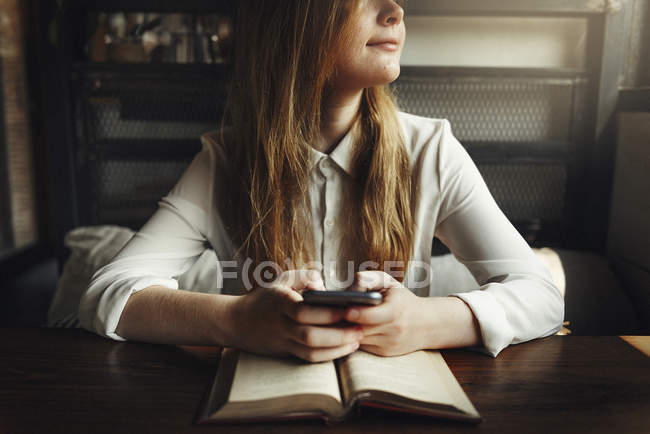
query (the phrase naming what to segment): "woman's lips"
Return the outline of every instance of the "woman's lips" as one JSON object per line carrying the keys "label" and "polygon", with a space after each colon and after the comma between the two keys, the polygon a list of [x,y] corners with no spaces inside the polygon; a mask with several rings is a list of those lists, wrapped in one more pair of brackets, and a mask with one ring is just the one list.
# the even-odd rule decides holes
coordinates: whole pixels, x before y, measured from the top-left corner
{"label": "woman's lips", "polygon": [[399,49],[399,45],[396,41],[390,40],[386,40],[388,41],[380,41],[373,43],[368,43],[367,46],[377,48],[388,51],[396,51]]}

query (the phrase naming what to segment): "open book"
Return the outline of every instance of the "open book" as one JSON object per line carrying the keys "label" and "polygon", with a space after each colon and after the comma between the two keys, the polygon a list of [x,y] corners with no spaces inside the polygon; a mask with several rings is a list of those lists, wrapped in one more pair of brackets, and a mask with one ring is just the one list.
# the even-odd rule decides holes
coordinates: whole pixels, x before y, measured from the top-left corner
{"label": "open book", "polygon": [[245,422],[300,418],[322,418],[331,422],[342,421],[358,406],[369,406],[399,411],[474,422],[480,422],[480,417],[454,377],[440,353],[436,351],[419,351],[398,357],[382,357],[359,351],[334,362],[310,363],[293,358],[277,358],[258,356],[232,349],[225,349],[213,384],[199,416],[199,423],[222,423]]}

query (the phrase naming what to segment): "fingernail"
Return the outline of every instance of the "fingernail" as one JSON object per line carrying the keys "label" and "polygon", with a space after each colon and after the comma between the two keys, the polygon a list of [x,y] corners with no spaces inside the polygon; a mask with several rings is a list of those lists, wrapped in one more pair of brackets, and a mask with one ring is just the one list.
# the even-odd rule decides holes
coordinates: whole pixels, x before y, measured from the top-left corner
{"label": "fingernail", "polygon": [[353,320],[354,320],[358,319],[360,315],[359,311],[355,309],[351,309],[348,313],[348,319]]}
{"label": "fingernail", "polygon": [[363,332],[359,330],[359,331],[356,332],[356,336],[357,340],[361,340],[363,337]]}

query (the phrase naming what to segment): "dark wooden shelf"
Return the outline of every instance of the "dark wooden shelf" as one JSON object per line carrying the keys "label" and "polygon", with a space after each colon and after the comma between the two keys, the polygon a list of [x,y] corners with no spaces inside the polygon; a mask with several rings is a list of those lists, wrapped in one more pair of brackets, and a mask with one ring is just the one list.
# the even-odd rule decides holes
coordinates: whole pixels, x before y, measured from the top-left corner
{"label": "dark wooden shelf", "polygon": [[133,12],[190,13],[194,12],[199,13],[223,13],[228,14],[232,13],[233,5],[236,4],[236,0],[185,0],[181,1],[175,0],[140,0],[136,2],[129,0],[65,0],[65,5],[69,7],[81,9],[108,12],[118,11],[122,12]]}
{"label": "dark wooden shelf", "polygon": [[[607,8],[606,1],[580,0],[468,0],[409,0],[406,11],[408,15],[539,15],[565,16],[569,15],[588,16],[606,13]],[[65,4],[69,7],[89,10],[109,12],[115,11],[136,12],[172,12],[221,13],[232,14],[237,0],[185,0],[181,2],[174,0],[141,0],[137,2],[130,0],[66,0]]]}
{"label": "dark wooden shelf", "polygon": [[571,142],[559,141],[535,142],[472,142],[470,141],[463,144],[474,160],[483,163],[537,163],[541,164],[558,163],[569,163],[575,158],[577,150],[575,144]]}
{"label": "dark wooden shelf", "polygon": [[591,0],[473,0],[408,0],[406,11],[407,15],[499,15],[532,16],[536,15],[551,16],[591,16],[606,13],[608,3],[604,0],[597,1]]}
{"label": "dark wooden shelf", "polygon": [[531,68],[513,67],[509,68],[505,67],[475,67],[431,66],[403,65],[401,68],[400,78],[435,77],[454,77],[465,78],[469,77],[492,78],[517,78],[564,79],[585,79],[589,77],[587,71],[581,69],[563,68]]}
{"label": "dark wooden shelf", "polygon": [[104,139],[88,145],[91,153],[101,154],[104,159],[114,159],[135,160],[146,159],[146,161],[157,160],[167,160],[190,159],[201,150],[201,144],[199,138],[189,139]]}
{"label": "dark wooden shelf", "polygon": [[230,71],[230,65],[223,63],[216,64],[194,63],[141,63],[93,62],[75,62],[72,66],[72,77],[75,78],[87,76],[98,76],[122,78],[143,78],[172,77],[177,76],[185,78],[189,76],[200,76],[221,79],[226,78]]}

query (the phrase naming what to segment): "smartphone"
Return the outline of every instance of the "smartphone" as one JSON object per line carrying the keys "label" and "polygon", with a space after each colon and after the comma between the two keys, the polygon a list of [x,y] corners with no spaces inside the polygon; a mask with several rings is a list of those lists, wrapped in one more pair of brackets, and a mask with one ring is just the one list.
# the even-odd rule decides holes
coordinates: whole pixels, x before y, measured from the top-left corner
{"label": "smartphone", "polygon": [[367,292],[345,291],[339,290],[328,290],[324,291],[318,290],[307,290],[302,293],[304,302],[313,305],[335,306],[342,307],[353,305],[378,305],[382,303],[383,299],[383,295],[379,292],[375,291]]}

